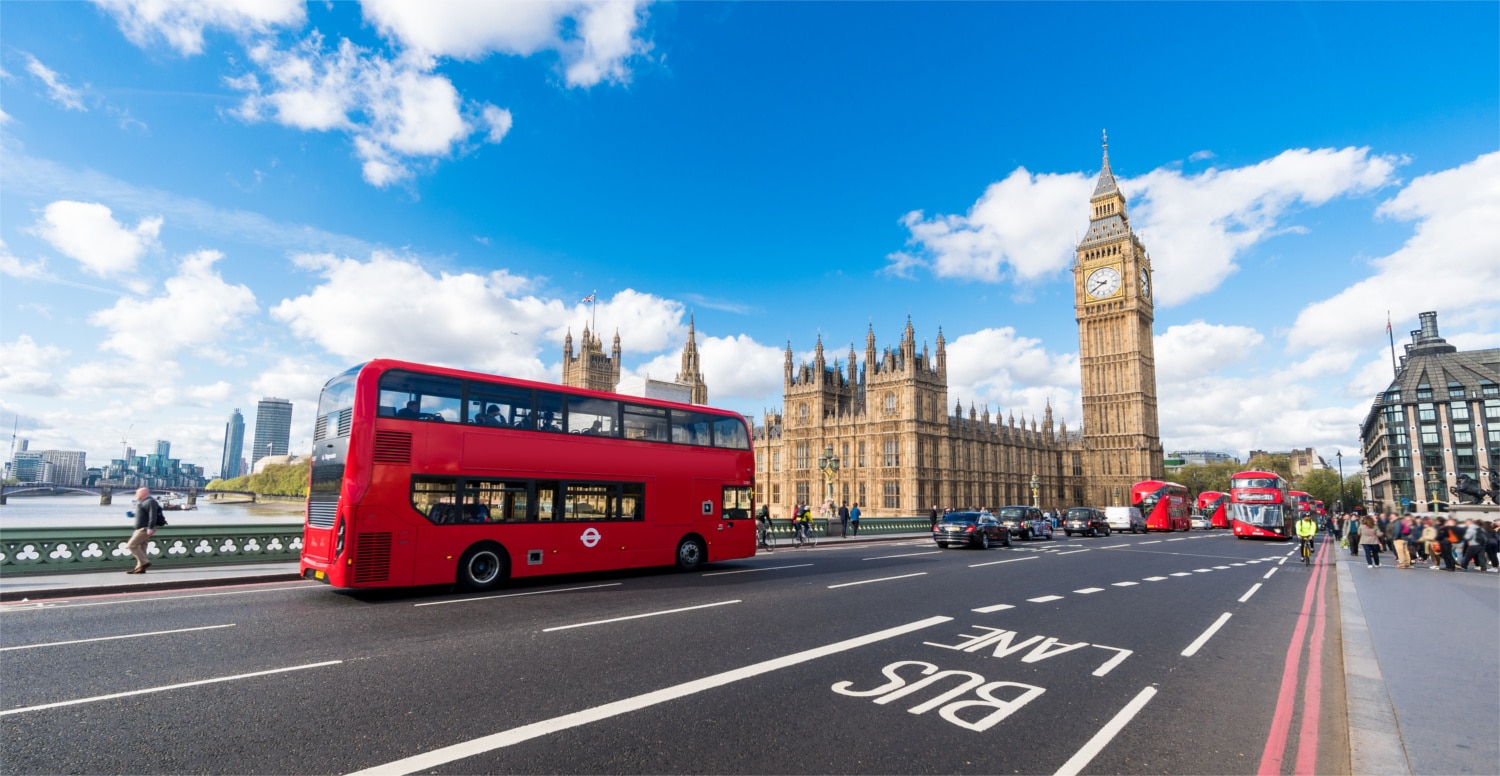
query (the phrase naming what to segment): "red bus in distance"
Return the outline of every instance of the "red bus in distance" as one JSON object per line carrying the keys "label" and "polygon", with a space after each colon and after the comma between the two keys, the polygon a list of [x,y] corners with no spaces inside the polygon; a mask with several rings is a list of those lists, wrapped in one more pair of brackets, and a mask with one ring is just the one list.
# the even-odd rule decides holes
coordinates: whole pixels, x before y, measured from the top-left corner
{"label": "red bus in distance", "polygon": [[703,563],[754,556],[753,457],[746,420],[727,411],[390,360],[375,360],[346,371],[325,384],[318,406],[300,573],[344,589],[456,584],[469,590],[491,590],[510,578],[668,565],[691,570]]}
{"label": "red bus in distance", "polygon": [[1198,495],[1196,505],[1199,515],[1209,519],[1212,528],[1229,528],[1229,522],[1228,509],[1229,493],[1215,491],[1204,491]]}
{"label": "red bus in distance", "polygon": [[1296,513],[1293,517],[1294,521],[1304,515],[1310,515],[1314,512],[1313,501],[1309,493],[1294,490],[1289,492],[1291,502],[1296,505]]}
{"label": "red bus in distance", "polygon": [[1132,505],[1140,509],[1149,530],[1165,531],[1190,530],[1189,500],[1186,487],[1176,483],[1160,481],[1143,481],[1135,484],[1131,490]]}
{"label": "red bus in distance", "polygon": [[1237,539],[1257,538],[1288,539],[1294,535],[1293,527],[1296,519],[1296,506],[1291,500],[1289,482],[1276,473],[1264,471],[1247,471],[1234,474],[1231,478],[1230,503],[1230,516],[1234,533]]}
{"label": "red bus in distance", "polygon": [[1320,522],[1326,515],[1326,508],[1325,503],[1321,500],[1312,500],[1313,511]]}

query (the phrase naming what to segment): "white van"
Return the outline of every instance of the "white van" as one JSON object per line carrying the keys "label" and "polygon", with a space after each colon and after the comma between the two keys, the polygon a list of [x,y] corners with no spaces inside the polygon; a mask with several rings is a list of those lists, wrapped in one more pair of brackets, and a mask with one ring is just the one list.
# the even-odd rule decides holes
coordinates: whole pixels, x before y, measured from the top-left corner
{"label": "white van", "polygon": [[1110,506],[1105,508],[1105,519],[1112,531],[1147,533],[1146,521],[1139,509],[1135,507]]}

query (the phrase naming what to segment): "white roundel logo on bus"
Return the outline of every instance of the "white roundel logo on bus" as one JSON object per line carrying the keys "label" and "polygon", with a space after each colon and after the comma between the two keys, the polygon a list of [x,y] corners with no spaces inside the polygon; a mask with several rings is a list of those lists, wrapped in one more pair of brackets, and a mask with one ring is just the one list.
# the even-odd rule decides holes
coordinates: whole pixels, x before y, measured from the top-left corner
{"label": "white roundel logo on bus", "polygon": [[587,547],[591,548],[598,544],[601,538],[600,532],[595,528],[589,527],[582,533],[581,538],[582,543]]}

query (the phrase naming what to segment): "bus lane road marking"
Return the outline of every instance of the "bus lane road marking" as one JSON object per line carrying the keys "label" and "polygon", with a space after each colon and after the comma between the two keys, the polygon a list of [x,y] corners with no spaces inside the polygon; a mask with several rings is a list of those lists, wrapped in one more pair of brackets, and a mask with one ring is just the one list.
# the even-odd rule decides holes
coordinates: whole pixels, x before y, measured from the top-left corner
{"label": "bus lane road marking", "polygon": [[1133,719],[1155,695],[1158,691],[1153,687],[1147,687],[1140,692],[1056,772],[1056,776],[1077,776]]}
{"label": "bus lane road marking", "polygon": [[926,575],[928,572],[917,572],[917,573],[853,582],[827,586],[827,589],[833,589],[872,583],[886,581],[909,578],[919,576]]}
{"label": "bus lane road marking", "polygon": [[605,583],[578,587],[546,590],[477,597],[446,600],[413,604],[414,607],[419,607],[471,602],[517,597],[530,596],[617,586],[623,583]]}
{"label": "bus lane road marking", "polygon": [[1189,645],[1186,649],[1182,651],[1181,655],[1185,657],[1190,657],[1197,653],[1216,633],[1231,617],[1231,613],[1226,612],[1219,617],[1211,626]]}
{"label": "bus lane road marking", "polygon": [[60,646],[94,642],[164,635],[188,632],[234,627],[235,623],[219,625],[206,626],[113,636],[100,637],[36,644],[0,648],[0,652],[38,648]]}
{"label": "bus lane road marking", "polygon": [[713,572],[702,574],[705,577],[724,575],[748,573],[763,571],[788,569],[793,568],[808,567],[815,564],[810,563],[790,565],[736,570],[731,571]]}
{"label": "bus lane road marking", "polygon": [[1249,598],[1253,596],[1261,587],[1262,583],[1255,583],[1243,596],[1238,599],[1238,602],[1242,603],[1247,602]]}
{"label": "bus lane road marking", "polygon": [[936,554],[940,554],[942,550],[932,550],[930,551],[873,557],[861,559],[864,561],[888,559],[920,556]]}
{"label": "bus lane road marking", "polygon": [[603,720],[786,668],[799,666],[809,661],[876,643],[951,621],[952,617],[936,616],[892,628],[773,659],[576,712],[536,722],[358,771],[352,776],[395,775],[435,769],[456,761],[518,744],[538,737]]}
{"label": "bus lane road marking", "polygon": [[334,660],[316,663],[208,679],[91,697],[50,703],[0,711],[0,716],[5,716],[54,708],[84,704],[160,692],[263,676],[341,664],[343,660]]}
{"label": "bus lane road marking", "polygon": [[737,598],[736,600],[724,601],[707,604],[620,617],[603,620],[593,621],[543,629],[544,633],[618,622],[677,613],[740,603],[743,601]]}

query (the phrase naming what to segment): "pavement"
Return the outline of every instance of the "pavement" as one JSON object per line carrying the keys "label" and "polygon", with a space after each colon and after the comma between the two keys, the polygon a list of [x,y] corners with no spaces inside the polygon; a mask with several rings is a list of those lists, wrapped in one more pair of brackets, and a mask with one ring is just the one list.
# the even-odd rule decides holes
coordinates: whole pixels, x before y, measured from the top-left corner
{"label": "pavement", "polygon": [[[1500,573],[1429,571],[1424,565],[1410,570],[1395,568],[1394,556],[1385,556],[1386,565],[1374,569],[1342,550],[1336,556],[1352,772],[1357,774],[1492,773],[1493,768],[1475,769],[1474,763],[1500,763],[1500,644],[1495,635],[1500,620]],[[118,572],[0,577],[0,601],[11,603],[64,597],[292,581],[298,579],[296,562],[153,570],[140,576]],[[912,540],[929,536],[925,531],[864,537],[819,537],[820,545],[857,544]],[[780,553],[797,553],[782,539]]]}

